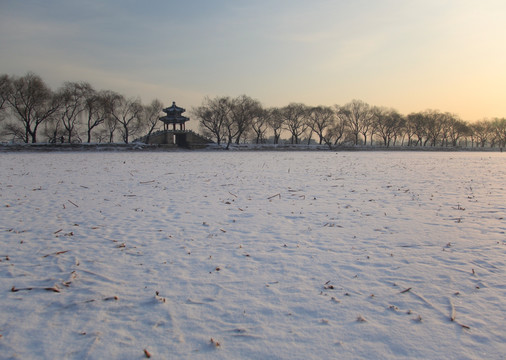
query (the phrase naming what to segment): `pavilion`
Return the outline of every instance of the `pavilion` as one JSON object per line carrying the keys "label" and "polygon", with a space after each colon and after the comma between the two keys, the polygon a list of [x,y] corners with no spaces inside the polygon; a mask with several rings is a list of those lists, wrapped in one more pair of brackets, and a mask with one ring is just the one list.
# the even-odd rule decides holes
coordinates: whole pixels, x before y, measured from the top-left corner
{"label": "pavilion", "polygon": [[179,130],[184,131],[185,129],[185,122],[190,120],[188,117],[182,116],[182,113],[186,111],[185,109],[177,106],[174,101],[171,106],[162,110],[167,114],[164,116],[159,118],[164,124],[164,130],[169,130],[169,127],[172,123],[172,130],[176,132],[176,125],[179,124]]}

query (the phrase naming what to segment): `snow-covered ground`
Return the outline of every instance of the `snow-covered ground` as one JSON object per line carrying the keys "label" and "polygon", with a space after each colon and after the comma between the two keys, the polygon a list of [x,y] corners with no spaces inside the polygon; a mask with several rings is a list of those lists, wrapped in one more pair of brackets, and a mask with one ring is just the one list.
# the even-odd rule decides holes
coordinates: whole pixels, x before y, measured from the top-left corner
{"label": "snow-covered ground", "polygon": [[0,358],[139,359],[149,356],[158,359],[210,358],[215,359],[406,359],[505,359],[506,347],[506,155],[501,153],[309,152],[202,152],[136,153],[1,153],[0,161]]}

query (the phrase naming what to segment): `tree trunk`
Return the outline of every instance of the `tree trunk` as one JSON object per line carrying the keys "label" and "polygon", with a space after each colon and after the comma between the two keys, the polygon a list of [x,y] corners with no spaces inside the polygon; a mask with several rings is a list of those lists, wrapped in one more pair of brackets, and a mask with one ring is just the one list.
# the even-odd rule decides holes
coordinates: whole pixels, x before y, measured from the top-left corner
{"label": "tree trunk", "polygon": [[39,125],[35,125],[35,126],[33,130],[34,131],[28,131],[31,137],[31,141],[32,143],[36,143],[37,141],[37,126]]}

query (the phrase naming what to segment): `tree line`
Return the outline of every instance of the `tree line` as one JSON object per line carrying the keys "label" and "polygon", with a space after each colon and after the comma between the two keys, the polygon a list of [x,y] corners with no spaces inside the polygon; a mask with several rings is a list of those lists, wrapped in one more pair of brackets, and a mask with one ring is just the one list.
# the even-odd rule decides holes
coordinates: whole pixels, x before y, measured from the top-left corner
{"label": "tree line", "polygon": [[41,132],[46,141],[54,143],[59,142],[115,142],[115,136],[119,133],[123,142],[128,143],[134,136],[150,134],[159,127],[159,117],[164,105],[157,99],[144,106],[139,98],[128,98],[114,91],[108,90],[97,91],[88,82],[67,82],[55,91],[51,90],[39,76],[33,73],[28,73],[21,77],[11,77],[7,75],[0,75],[0,124],[2,138],[15,142],[36,143]]}
{"label": "tree line", "polygon": [[[233,143],[280,143],[282,136],[289,136],[284,140],[293,144],[308,143],[326,144],[330,147],[342,145],[382,146],[481,147],[506,147],[506,118],[485,119],[472,123],[467,123],[454,114],[435,110],[427,110],[404,115],[391,108],[370,105],[360,100],[353,100],[343,105],[325,106],[310,106],[300,103],[291,103],[283,107],[266,108],[257,100],[243,94],[235,98],[224,96],[203,99],[201,105],[191,109],[191,115],[196,118],[203,134],[228,147]],[[15,142],[36,143],[41,133],[47,142],[114,142],[119,134],[122,142],[128,143],[136,136],[149,136],[162,125],[159,119],[164,105],[157,98],[145,106],[139,98],[128,98],[114,91],[108,90],[97,91],[88,82],[67,82],[55,91],[51,90],[39,76],[32,72],[20,77],[0,75],[0,132],[3,138]]]}
{"label": "tree line", "polygon": [[470,147],[506,147],[506,118],[483,120],[470,124],[464,121],[454,114],[435,110],[429,110],[403,115],[391,108],[370,105],[361,100],[353,100],[343,105],[325,106],[310,106],[300,103],[291,103],[283,107],[264,108],[259,101],[245,95],[234,98],[228,97],[205,98],[200,106],[192,111],[197,118],[204,134],[215,139],[217,143],[226,143],[227,148],[233,143],[247,142],[262,143],[270,141],[278,145],[282,133],[289,134],[289,142],[296,145],[302,142],[324,144],[330,147],[341,145],[392,146]]}

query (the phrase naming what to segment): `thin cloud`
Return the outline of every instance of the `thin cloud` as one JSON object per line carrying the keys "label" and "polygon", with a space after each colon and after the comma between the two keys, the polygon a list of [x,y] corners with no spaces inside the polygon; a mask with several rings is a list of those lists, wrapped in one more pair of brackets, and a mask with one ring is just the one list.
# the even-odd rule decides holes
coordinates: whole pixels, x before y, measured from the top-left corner
{"label": "thin cloud", "polygon": [[[101,1],[49,0],[44,2],[28,1],[0,2],[0,40],[2,72],[20,75],[32,70],[52,84],[78,79],[126,93],[135,92],[147,102],[157,88],[162,92],[156,97],[170,96],[174,98],[195,95],[188,106],[201,103],[200,95],[237,95],[246,93],[272,105],[282,106],[287,101],[343,103],[353,97],[382,101],[378,105],[403,107],[399,100],[413,102],[413,98],[424,98],[420,107],[431,107],[431,101],[443,110],[459,112],[457,99],[470,99],[479,87],[484,98],[498,99],[503,92],[498,84],[506,82],[506,70],[501,62],[506,55],[503,40],[506,36],[506,4],[502,1],[437,0],[411,1],[390,0],[370,1],[299,0],[259,1],[226,0],[214,1],[194,0],[182,2],[170,1]],[[484,114],[506,112],[506,105],[498,100],[492,110],[489,102],[481,101],[475,107]],[[457,94],[445,100],[440,89]],[[404,94],[412,87],[410,99]]]}

